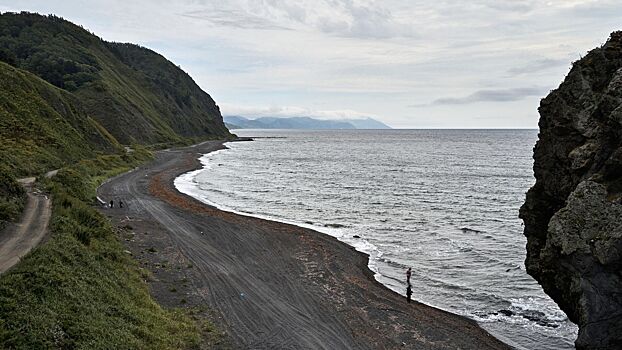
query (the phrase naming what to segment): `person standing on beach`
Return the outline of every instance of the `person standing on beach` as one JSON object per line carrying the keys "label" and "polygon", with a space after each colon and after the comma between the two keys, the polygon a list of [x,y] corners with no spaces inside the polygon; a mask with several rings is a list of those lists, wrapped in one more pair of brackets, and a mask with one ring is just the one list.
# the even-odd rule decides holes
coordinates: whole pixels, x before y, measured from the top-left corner
{"label": "person standing on beach", "polygon": [[113,208],[114,206],[114,201],[112,200],[110,200],[110,208]]}
{"label": "person standing on beach", "polygon": [[409,287],[410,287],[411,283],[410,281],[412,272],[411,269],[411,268],[410,266],[406,272],[406,280]]}
{"label": "person standing on beach", "polygon": [[406,295],[407,297],[407,302],[410,303],[411,303],[412,289],[412,287],[410,283],[409,283],[407,287]]}

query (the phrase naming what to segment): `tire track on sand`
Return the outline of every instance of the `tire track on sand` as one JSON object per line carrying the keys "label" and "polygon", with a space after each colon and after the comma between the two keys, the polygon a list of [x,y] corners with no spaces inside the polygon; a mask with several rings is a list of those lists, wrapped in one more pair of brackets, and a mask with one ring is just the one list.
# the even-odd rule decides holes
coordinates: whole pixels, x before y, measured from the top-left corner
{"label": "tire track on sand", "polygon": [[138,250],[158,244],[191,262],[194,267],[184,272],[191,281],[193,292],[223,319],[220,323],[235,342],[236,348],[251,349],[509,349],[506,345],[489,335],[472,321],[416,302],[407,305],[404,298],[376,282],[367,266],[367,257],[333,238],[311,230],[220,211],[176,191],[172,183],[175,177],[201,165],[196,159],[203,153],[221,148],[221,143],[213,142],[192,148],[159,152],[154,162],[111,180],[99,189],[99,195],[106,200],[122,198],[127,207],[123,209],[106,210],[108,215],[118,222],[130,217],[138,228],[141,222],[157,222],[147,227],[151,230]]}

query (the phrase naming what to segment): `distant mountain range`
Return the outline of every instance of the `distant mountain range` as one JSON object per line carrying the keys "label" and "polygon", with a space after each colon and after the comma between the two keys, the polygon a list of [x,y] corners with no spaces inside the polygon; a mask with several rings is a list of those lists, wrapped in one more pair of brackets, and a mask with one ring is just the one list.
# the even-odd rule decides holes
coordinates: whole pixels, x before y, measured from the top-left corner
{"label": "distant mountain range", "polygon": [[387,125],[372,118],[356,119],[326,120],[315,119],[310,117],[263,117],[252,119],[240,116],[224,116],[225,125],[230,129],[392,129]]}

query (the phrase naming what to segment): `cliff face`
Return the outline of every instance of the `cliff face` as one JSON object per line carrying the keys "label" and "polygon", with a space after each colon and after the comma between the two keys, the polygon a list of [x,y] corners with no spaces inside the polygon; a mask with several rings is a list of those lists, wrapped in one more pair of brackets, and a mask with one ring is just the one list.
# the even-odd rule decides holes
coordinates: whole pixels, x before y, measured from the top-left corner
{"label": "cliff face", "polygon": [[574,65],[563,83],[542,100],[540,106],[539,139],[534,150],[534,169],[536,184],[530,190],[519,214],[525,224],[525,234],[528,239],[526,265],[527,270],[580,328],[576,345],[578,349],[618,348],[622,342],[622,32],[614,32],[604,46],[593,50]]}

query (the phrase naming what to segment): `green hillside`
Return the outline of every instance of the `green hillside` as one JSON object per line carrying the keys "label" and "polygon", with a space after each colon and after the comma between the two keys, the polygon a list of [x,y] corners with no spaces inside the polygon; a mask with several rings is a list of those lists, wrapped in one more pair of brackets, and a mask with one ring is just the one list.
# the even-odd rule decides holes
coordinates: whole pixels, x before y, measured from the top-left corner
{"label": "green hillside", "polygon": [[147,144],[181,142],[187,138],[225,137],[230,135],[223,123],[218,107],[210,96],[199,88],[189,75],[162,56],[148,49],[136,45],[107,42],[82,28],[58,17],[26,13],[5,13],[0,15],[0,60],[33,73],[52,84],[73,94],[80,99],[85,111],[109,131],[120,143],[127,144],[136,142]]}
{"label": "green hillside", "polygon": [[24,202],[25,191],[15,182],[14,177],[38,175],[50,170],[60,168],[59,174],[51,179],[42,179],[38,186],[53,196],[53,210],[49,236],[45,243],[24,257],[14,268],[0,276],[0,349],[82,348],[95,349],[125,348],[142,349],[174,349],[194,347],[208,329],[206,325],[195,322],[186,311],[162,309],[151,297],[137,264],[125,253],[114,228],[93,206],[96,186],[104,179],[130,169],[150,158],[149,152],[139,145],[130,154],[101,126],[87,115],[76,96],[52,85],[32,74],[0,62],[0,190],[0,229],[20,215]]}
{"label": "green hillside", "polygon": [[13,178],[37,175],[103,154],[116,154],[123,151],[121,144],[141,144],[150,145],[187,143],[208,138],[222,138],[231,136],[223,123],[218,107],[208,94],[201,90],[188,75],[162,56],[150,50],[131,44],[109,43],[82,28],[56,16],[45,16],[29,13],[2,13],[0,17],[0,138],[2,144],[0,154],[0,228],[8,220],[16,219],[23,203],[23,195]]}
{"label": "green hillside", "polygon": [[[0,349],[168,349],[195,348],[214,333],[208,322],[194,320],[189,310],[172,310],[163,308],[152,299],[145,281],[148,276],[125,251],[119,239],[119,231],[94,207],[96,188],[103,180],[137,166],[153,157],[146,146],[156,148],[162,144],[184,144],[208,138],[223,138],[231,136],[222,121],[219,109],[209,95],[201,90],[187,74],[156,52],[131,44],[108,43],[80,27],[55,16],[4,13],[0,18],[0,229],[21,215],[25,200],[25,191],[14,179],[38,175],[37,188],[51,195],[53,211],[47,238],[40,246],[21,258],[19,263],[0,276]],[[61,170],[50,180],[39,176],[54,169]],[[122,145],[132,144],[132,152],[127,152]]]}
{"label": "green hillside", "polygon": [[14,176],[36,175],[46,171],[58,168],[81,159],[92,158],[101,152],[112,153],[122,148],[114,138],[82,109],[76,97],[71,94],[48,83],[29,73],[0,62],[0,135],[3,144],[0,150],[0,164],[5,165]]}
{"label": "green hillside", "polygon": [[15,183],[14,178],[36,175],[71,164],[81,159],[93,158],[102,153],[111,153],[122,149],[116,140],[94,120],[87,115],[73,95],[46,82],[32,74],[0,62],[0,139],[2,143],[0,150],[0,229],[9,221],[16,219],[23,206],[24,193],[20,186]]}

